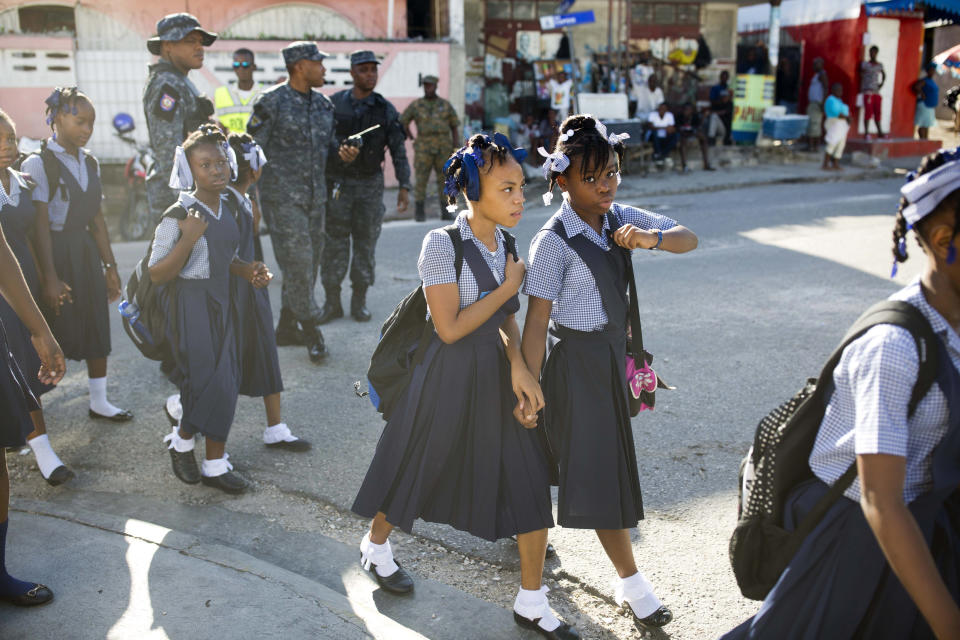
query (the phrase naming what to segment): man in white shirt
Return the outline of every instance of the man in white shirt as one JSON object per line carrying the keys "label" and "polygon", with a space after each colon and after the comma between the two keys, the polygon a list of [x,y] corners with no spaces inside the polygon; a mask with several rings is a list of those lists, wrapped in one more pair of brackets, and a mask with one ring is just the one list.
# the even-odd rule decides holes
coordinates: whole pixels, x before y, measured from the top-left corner
{"label": "man in white shirt", "polygon": [[647,119],[650,114],[655,112],[661,104],[665,101],[662,89],[659,87],[656,75],[652,74],[647,78],[646,83],[638,86],[634,86],[634,95],[637,103],[635,117],[639,119]]}
{"label": "man in white shirt", "polygon": [[648,121],[650,129],[648,133],[654,147],[654,160],[660,161],[668,157],[676,145],[676,128],[674,115],[667,109],[667,105],[662,102],[655,111],[649,114]]}
{"label": "man in white shirt", "polygon": [[558,118],[561,123],[569,116],[572,88],[573,84],[564,71],[560,71],[557,75],[556,79],[552,78],[548,82],[551,98],[551,108],[558,112]]}

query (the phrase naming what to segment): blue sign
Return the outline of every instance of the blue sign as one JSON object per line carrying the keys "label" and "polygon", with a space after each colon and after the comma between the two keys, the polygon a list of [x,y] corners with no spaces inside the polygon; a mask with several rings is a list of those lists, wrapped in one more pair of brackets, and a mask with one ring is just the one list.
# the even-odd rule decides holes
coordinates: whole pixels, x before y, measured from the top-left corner
{"label": "blue sign", "polygon": [[550,30],[579,25],[592,23],[596,22],[594,13],[591,9],[590,11],[571,13],[562,15],[540,16],[540,22],[542,30]]}

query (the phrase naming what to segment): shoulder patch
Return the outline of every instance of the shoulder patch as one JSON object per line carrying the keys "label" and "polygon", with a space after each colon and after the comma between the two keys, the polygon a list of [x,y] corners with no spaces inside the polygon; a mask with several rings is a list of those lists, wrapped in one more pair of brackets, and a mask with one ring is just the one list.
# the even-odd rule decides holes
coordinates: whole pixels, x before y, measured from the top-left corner
{"label": "shoulder patch", "polygon": [[162,86],[159,92],[154,106],[153,113],[161,119],[169,121],[173,119],[173,117],[181,98],[180,93],[171,84],[167,83]]}

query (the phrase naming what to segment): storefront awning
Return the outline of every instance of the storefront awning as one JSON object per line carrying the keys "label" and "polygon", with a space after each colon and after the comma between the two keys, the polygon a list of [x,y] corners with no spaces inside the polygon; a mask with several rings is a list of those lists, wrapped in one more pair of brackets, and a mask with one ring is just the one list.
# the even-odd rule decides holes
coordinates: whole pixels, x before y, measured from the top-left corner
{"label": "storefront awning", "polygon": [[882,1],[865,3],[866,12],[868,16],[873,16],[906,11],[923,11],[928,21],[944,20],[960,22],[960,0],[925,0],[921,2],[913,0],[886,0]]}

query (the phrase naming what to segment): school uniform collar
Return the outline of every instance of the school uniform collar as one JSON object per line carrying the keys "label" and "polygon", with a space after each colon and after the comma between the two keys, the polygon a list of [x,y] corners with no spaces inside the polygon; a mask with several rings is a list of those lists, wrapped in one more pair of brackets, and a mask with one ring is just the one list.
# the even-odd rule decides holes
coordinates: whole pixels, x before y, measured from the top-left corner
{"label": "school uniform collar", "polygon": [[594,229],[584,222],[582,218],[574,211],[568,199],[564,196],[559,213],[562,224],[567,235],[571,239],[579,233],[598,246],[606,250],[610,247],[607,241],[607,236],[610,231],[609,219],[605,215],[603,220],[602,233],[598,234]]}
{"label": "school uniform collar", "polygon": [[78,151],[79,157],[70,154],[57,142],[55,138],[51,137],[47,139],[47,147],[56,154],[60,154],[66,157],[78,160],[90,152],[85,148],[79,148]]}
{"label": "school uniform collar", "polygon": [[213,211],[206,205],[190,193],[181,191],[177,202],[186,209],[192,206],[198,205],[200,207],[219,221],[220,220],[223,208],[223,202],[226,197],[226,192],[220,194],[220,204],[216,212]]}
{"label": "school uniform collar", "polygon": [[468,211],[461,211],[456,218],[456,223],[461,235],[462,241],[472,240],[480,247],[487,252],[499,254],[503,249],[504,241],[501,229],[498,227],[495,228],[495,233],[497,240],[497,252],[490,252],[489,248],[480,240],[474,234],[467,218]]}
{"label": "school uniform collar", "polygon": [[0,183],[0,208],[9,204],[12,206],[19,204],[19,199],[21,191],[28,188],[28,184],[21,173],[16,171],[8,166],[7,171],[10,176],[10,190],[8,194]]}
{"label": "school uniform collar", "polygon": [[249,197],[245,194],[240,192],[238,189],[231,185],[228,185],[227,188],[234,193],[237,197],[240,203],[243,204],[252,214],[252,202]]}
{"label": "school uniform collar", "polygon": [[949,350],[960,354],[960,337],[941,314],[930,305],[923,293],[919,275],[895,297],[911,304],[921,311],[930,323],[932,330],[942,338]]}

